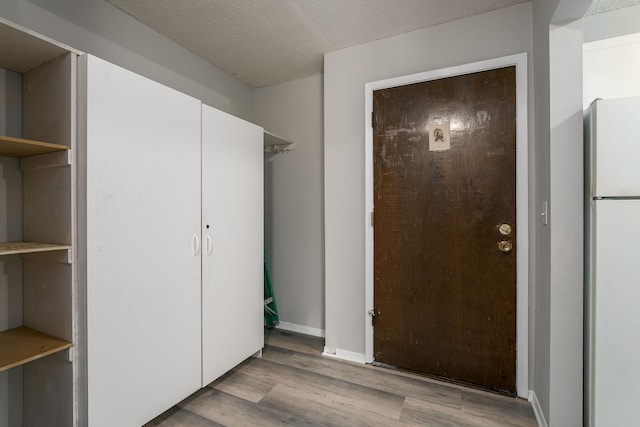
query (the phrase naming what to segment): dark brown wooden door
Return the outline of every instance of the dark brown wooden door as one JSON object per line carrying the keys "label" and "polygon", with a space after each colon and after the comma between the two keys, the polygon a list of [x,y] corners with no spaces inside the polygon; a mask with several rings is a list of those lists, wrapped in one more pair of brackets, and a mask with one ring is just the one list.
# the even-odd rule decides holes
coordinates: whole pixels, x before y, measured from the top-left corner
{"label": "dark brown wooden door", "polygon": [[374,304],[376,312],[374,323],[374,358],[378,362],[473,384],[510,394],[516,392],[516,260],[515,197],[516,105],[515,67],[504,68],[381,90],[374,91],[374,197],[375,211],[374,234]]}

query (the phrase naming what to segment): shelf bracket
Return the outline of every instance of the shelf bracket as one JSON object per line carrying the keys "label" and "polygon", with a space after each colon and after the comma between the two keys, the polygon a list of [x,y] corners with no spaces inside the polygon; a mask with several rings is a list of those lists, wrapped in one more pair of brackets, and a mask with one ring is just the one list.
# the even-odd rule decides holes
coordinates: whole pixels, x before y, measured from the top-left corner
{"label": "shelf bracket", "polygon": [[66,362],[71,363],[73,363],[75,355],[74,347],[72,344],[72,346],[64,350],[60,351],[56,353],[55,354]]}

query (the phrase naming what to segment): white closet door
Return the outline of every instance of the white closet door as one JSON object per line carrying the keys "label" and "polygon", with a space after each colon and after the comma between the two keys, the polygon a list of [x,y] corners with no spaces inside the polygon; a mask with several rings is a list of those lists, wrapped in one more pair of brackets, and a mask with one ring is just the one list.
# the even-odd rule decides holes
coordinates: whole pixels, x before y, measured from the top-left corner
{"label": "white closet door", "polygon": [[203,365],[202,386],[206,385],[263,347],[263,132],[261,128],[208,106],[202,105],[202,193],[203,278],[202,297]]}
{"label": "white closet door", "polygon": [[89,426],[141,426],[199,388],[201,382],[200,243],[200,144],[201,122],[200,101],[94,57],[88,57],[87,62],[87,302],[88,412]]}

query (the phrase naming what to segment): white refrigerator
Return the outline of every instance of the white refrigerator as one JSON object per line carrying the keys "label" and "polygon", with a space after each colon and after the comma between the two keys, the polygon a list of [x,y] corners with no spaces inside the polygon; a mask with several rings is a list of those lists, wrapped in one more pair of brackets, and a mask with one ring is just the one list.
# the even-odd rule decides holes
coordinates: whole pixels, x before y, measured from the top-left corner
{"label": "white refrigerator", "polygon": [[640,289],[640,97],[624,98],[594,101],[586,114],[585,138],[586,142],[586,225],[585,354],[585,425],[593,427],[608,427],[640,425]]}

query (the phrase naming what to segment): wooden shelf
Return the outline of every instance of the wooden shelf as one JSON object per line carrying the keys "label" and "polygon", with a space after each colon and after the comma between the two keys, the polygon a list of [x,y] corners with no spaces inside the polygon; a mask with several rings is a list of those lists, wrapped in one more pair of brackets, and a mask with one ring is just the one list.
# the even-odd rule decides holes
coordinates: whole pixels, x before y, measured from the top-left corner
{"label": "wooden shelf", "polygon": [[73,343],[70,343],[24,326],[0,332],[0,372],[26,363],[71,347]]}
{"label": "wooden shelf", "polygon": [[294,143],[267,131],[264,131],[264,152],[271,153],[287,152],[295,149],[295,145]]}
{"label": "wooden shelf", "polygon": [[4,243],[0,243],[0,255],[24,254],[28,253],[43,252],[65,250],[71,249],[71,246],[65,245],[44,243],[26,242],[8,242]]}
{"label": "wooden shelf", "polygon": [[0,136],[0,156],[23,157],[49,153],[65,150],[70,150],[69,146],[62,145],[43,142],[5,136]]}

